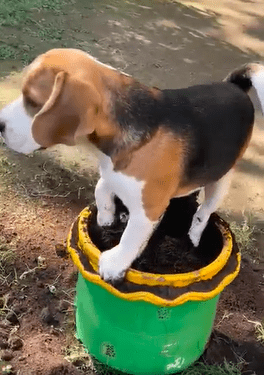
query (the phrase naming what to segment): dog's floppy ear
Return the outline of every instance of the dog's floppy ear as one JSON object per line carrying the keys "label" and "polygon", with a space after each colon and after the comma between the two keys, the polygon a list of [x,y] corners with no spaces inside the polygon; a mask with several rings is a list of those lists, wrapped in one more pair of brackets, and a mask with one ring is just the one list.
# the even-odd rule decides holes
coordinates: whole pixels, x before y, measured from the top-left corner
{"label": "dog's floppy ear", "polygon": [[77,137],[91,134],[94,130],[98,120],[97,117],[101,101],[101,97],[93,84],[72,77],[64,72],[60,72],[56,75],[50,96],[40,111],[34,116],[32,127],[32,133],[34,140],[43,147],[48,147],[60,143],[68,145],[74,145]]}

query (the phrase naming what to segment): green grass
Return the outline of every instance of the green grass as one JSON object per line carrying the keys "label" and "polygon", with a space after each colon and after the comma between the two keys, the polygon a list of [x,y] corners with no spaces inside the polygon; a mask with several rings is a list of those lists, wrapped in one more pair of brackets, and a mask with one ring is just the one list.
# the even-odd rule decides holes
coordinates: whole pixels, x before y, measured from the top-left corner
{"label": "green grass", "polygon": [[17,49],[12,46],[6,44],[2,44],[1,46],[0,44],[0,60],[15,60],[16,58],[18,53]]}
{"label": "green grass", "polygon": [[47,27],[43,27],[38,30],[38,37],[42,40],[44,40],[49,41],[47,40],[57,41],[62,39],[62,34],[64,30],[60,28],[59,29],[57,25],[48,24]]}
{"label": "green grass", "polygon": [[[56,20],[58,15],[63,14],[66,6],[75,4],[75,0],[0,0],[0,28],[1,32],[0,45],[0,60],[20,61],[24,66],[31,62],[35,56],[34,51],[36,44],[41,46],[40,42],[60,43],[65,28]],[[29,39],[29,43],[26,42],[28,48],[25,52],[25,42],[20,42],[25,39],[25,34]],[[55,19],[53,23],[46,21],[51,15]],[[45,51],[47,47],[43,46]],[[39,16],[43,17],[39,20]],[[32,37],[37,40],[35,42]],[[32,41],[34,45],[32,47]]]}
{"label": "green grass", "polygon": [[[235,364],[226,362],[220,365],[214,364],[216,365],[209,365],[199,362],[198,362],[178,374],[179,375],[242,375],[241,368],[242,364]],[[93,358],[92,360],[94,369],[97,374],[104,375],[126,375],[125,373],[115,370],[99,362]]]}
{"label": "green grass", "polygon": [[70,4],[74,4],[75,2],[75,0],[40,0],[36,0],[37,5],[38,3],[38,8],[39,8],[58,11],[62,10],[64,6]]}
{"label": "green grass", "polygon": [[33,10],[49,10],[58,11],[62,10],[64,6],[69,4],[73,4],[76,2],[73,0],[0,0],[0,26],[19,26],[25,22],[29,18],[30,14]]}
{"label": "green grass", "polygon": [[25,20],[28,16],[29,11],[36,6],[37,0],[0,0],[0,26],[17,26],[24,22]]}
{"label": "green grass", "polygon": [[232,363],[225,362],[223,365],[208,365],[201,363],[196,364],[187,369],[180,374],[182,375],[241,375],[240,364],[236,365]]}
{"label": "green grass", "polygon": [[256,255],[256,241],[254,237],[255,226],[251,225],[250,219],[249,217],[245,217],[244,221],[241,225],[235,222],[230,223],[230,227],[233,232],[235,236],[236,241],[242,253],[247,253],[250,255]]}

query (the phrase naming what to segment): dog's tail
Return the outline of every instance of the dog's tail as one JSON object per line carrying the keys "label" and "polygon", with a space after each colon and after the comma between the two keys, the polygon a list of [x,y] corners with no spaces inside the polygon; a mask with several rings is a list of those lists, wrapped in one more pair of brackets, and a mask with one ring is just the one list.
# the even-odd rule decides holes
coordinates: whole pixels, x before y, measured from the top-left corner
{"label": "dog's tail", "polygon": [[225,80],[226,82],[230,82],[240,87],[244,92],[248,92],[252,86],[255,88],[258,98],[260,102],[263,115],[264,115],[264,65],[257,63],[249,63],[238,69],[229,74]]}

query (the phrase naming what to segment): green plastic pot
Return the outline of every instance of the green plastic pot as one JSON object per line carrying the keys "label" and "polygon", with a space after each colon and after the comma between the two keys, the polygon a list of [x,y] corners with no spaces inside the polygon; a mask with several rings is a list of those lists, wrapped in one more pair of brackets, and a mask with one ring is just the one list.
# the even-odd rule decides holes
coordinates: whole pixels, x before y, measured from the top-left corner
{"label": "green plastic pot", "polygon": [[217,304],[221,291],[237,276],[240,266],[240,255],[226,223],[215,214],[215,224],[223,236],[223,248],[217,259],[208,266],[196,271],[183,274],[169,275],[161,275],[145,273],[130,269],[127,273],[125,281],[117,288],[103,281],[97,273],[100,251],[92,243],[87,232],[87,218],[90,213],[86,208],[81,213],[71,229],[68,239],[68,249],[74,262],[80,271],[76,291],[76,323],[77,335],[92,357],[112,368],[130,374],[169,374],[179,372],[185,369],[201,356],[211,333],[215,316]]}

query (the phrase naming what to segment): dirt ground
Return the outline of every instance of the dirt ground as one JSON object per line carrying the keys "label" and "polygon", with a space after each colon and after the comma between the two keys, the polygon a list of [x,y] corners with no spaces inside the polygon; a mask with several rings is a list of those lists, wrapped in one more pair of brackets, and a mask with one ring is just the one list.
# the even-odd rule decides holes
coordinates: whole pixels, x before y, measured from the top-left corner
{"label": "dirt ground", "polygon": [[[58,147],[28,156],[18,154],[7,149],[3,144],[0,148],[0,253],[8,253],[7,259],[0,260],[0,343],[2,372],[25,375],[94,374],[91,363],[74,336],[74,317],[73,298],[77,273],[71,262],[65,255],[65,240],[71,223],[82,208],[94,201],[94,188],[97,178],[97,161],[88,150],[62,147]],[[20,68],[39,53],[54,47],[75,47],[84,49],[103,61],[134,76],[146,84],[166,88],[175,88],[222,79],[233,69],[246,62],[259,59],[261,48],[249,51],[238,44],[234,46],[220,36],[213,33],[218,21],[217,15],[209,13],[203,14],[174,2],[144,0],[139,2],[116,0],[111,2],[78,0],[61,2],[64,6],[54,9],[32,10],[29,17],[21,27],[7,25],[1,29],[0,58],[3,54],[2,46],[8,46],[10,54],[0,62],[1,76],[10,75],[0,83],[0,101],[2,106],[18,96],[21,79]],[[242,374],[264,375],[264,334],[263,330],[264,312],[264,171],[264,123],[258,112],[253,138],[246,153],[235,171],[230,190],[218,212],[238,231],[238,236],[243,248],[242,268],[239,276],[222,294],[218,307],[214,333],[203,359],[208,365],[224,363],[225,359],[239,364]],[[236,1],[234,6],[244,12],[243,6],[249,2]],[[250,15],[261,23],[263,13]],[[264,33],[258,28],[258,38],[264,41]],[[264,7],[264,1],[256,2]]]}
{"label": "dirt ground", "polygon": [[263,57],[264,55],[264,43],[263,38],[264,24],[263,26],[264,9],[262,0],[251,1],[231,0],[222,0],[221,2],[217,2],[210,0],[179,0],[179,2],[195,9],[205,16],[213,16],[215,19],[215,24],[213,29],[209,31],[210,35],[226,41],[236,47],[242,50],[250,53],[253,52],[258,54]]}

